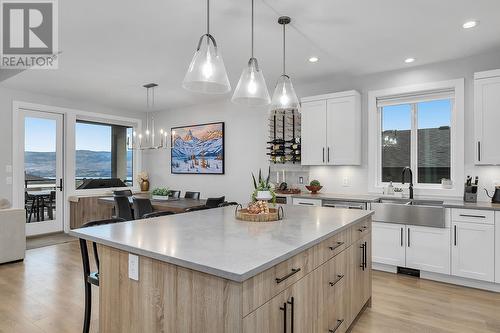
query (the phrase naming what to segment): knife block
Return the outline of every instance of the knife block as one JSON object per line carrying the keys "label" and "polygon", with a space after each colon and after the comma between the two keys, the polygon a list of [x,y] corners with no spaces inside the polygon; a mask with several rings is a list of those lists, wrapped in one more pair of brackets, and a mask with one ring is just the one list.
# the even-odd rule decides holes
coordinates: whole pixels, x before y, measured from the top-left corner
{"label": "knife block", "polygon": [[466,202],[476,203],[477,201],[477,192],[478,186],[476,185],[469,185],[471,186],[465,185],[464,188],[464,194],[463,201]]}

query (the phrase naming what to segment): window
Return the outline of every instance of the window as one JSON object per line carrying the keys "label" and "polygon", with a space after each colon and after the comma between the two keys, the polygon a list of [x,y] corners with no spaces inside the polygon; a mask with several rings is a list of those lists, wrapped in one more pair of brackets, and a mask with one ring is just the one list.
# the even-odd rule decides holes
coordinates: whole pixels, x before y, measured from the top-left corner
{"label": "window", "polygon": [[133,186],[133,151],[128,148],[127,143],[127,137],[131,136],[133,131],[132,127],[110,124],[77,120],[75,128],[75,142],[76,156],[75,173],[76,189],[81,189],[114,187]]}
{"label": "window", "polygon": [[452,172],[451,168],[451,118],[453,107],[453,96],[448,92],[440,92],[437,97],[435,94],[415,96],[393,97],[378,101],[381,118],[381,143],[380,148],[381,158],[380,179],[382,183],[391,181],[400,182],[403,168],[407,166],[411,167],[414,173],[414,182],[421,184],[440,184],[442,178],[451,179]]}

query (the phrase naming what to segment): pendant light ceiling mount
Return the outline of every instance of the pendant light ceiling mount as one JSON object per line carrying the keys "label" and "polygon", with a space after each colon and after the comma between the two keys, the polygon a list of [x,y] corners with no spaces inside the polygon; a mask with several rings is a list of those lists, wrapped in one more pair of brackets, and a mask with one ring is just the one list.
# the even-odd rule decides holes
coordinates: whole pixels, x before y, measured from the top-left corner
{"label": "pendant light ceiling mount", "polygon": [[291,18],[288,16],[282,16],[278,18],[278,23],[282,25],[286,25],[290,23],[291,23]]}

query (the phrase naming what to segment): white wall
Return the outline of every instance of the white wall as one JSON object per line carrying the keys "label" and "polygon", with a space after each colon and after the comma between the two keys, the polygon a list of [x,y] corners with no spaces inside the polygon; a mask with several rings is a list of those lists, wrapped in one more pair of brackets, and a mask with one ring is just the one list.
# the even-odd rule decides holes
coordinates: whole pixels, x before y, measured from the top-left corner
{"label": "white wall", "polygon": [[0,83],[0,131],[1,135],[0,146],[0,198],[6,198],[12,201],[12,186],[6,183],[6,177],[12,177],[12,174],[6,172],[6,165],[12,165],[12,140],[13,136],[12,129],[12,102],[15,100],[54,106],[70,108],[76,109],[84,111],[118,115],[126,117],[138,118],[143,117],[144,114],[140,112],[134,112],[114,109],[107,107],[95,105],[87,101],[82,101],[70,100],[62,98],[15,90],[4,88]]}
{"label": "white wall", "polygon": [[[500,167],[477,167],[473,165],[474,143],[473,134],[473,72],[500,68],[500,49],[482,55],[423,66],[414,66],[407,69],[355,77],[349,76],[341,76],[327,77],[313,82],[295,81],[295,86],[300,97],[354,89],[362,92],[363,124],[363,161],[361,166],[337,167],[310,167],[309,179],[319,179],[324,186],[324,192],[365,193],[368,188],[367,151],[367,92],[373,90],[460,78],[465,78],[466,89],[465,96],[465,174],[480,176],[480,186],[491,187],[494,181],[500,180]],[[250,172],[267,168],[265,145],[267,135],[267,113],[265,109],[261,110],[248,109],[231,104],[229,94],[226,101],[221,103],[157,112],[156,121],[169,128],[177,126],[217,121],[226,121],[226,176],[178,175],[171,175],[169,165],[170,157],[168,151],[164,151],[147,153],[144,159],[145,169],[150,172],[153,186],[163,185],[184,190],[201,190],[204,197],[225,194],[232,200],[246,202],[251,189]],[[342,185],[344,176],[349,178],[350,186],[346,187]],[[479,200],[488,201],[486,195],[481,190]]]}
{"label": "white wall", "polygon": [[[460,78],[465,78],[465,175],[479,176],[481,187],[492,188],[494,181],[500,181],[500,166],[474,166],[474,159],[473,98],[473,72],[500,68],[500,50],[492,52],[477,56],[423,66],[412,67],[408,69],[356,77],[338,76],[308,83],[302,82],[296,82],[297,91],[300,96],[307,96],[346,90],[355,89],[362,93],[363,131],[363,159],[362,166],[356,167],[310,167],[310,179],[317,178],[323,183],[325,192],[363,193],[367,191],[368,185],[367,158],[367,146],[368,141],[367,132],[367,108],[368,104],[367,97],[368,92],[373,90]],[[485,201],[489,200],[482,189],[479,194],[478,200]],[[348,177],[351,183],[350,187],[343,187],[342,182],[344,177]]]}
{"label": "white wall", "polygon": [[223,121],[225,122],[225,175],[175,175],[170,173],[170,150],[149,151],[144,153],[143,158],[144,170],[150,173],[152,187],[161,186],[166,186],[170,188],[184,191],[200,191],[203,198],[226,195],[226,200],[245,203],[249,201],[253,187],[251,172],[257,173],[260,167],[266,175],[268,165],[266,156],[267,126],[267,119],[268,115],[267,108],[250,108],[234,105],[229,100],[231,95],[228,95],[228,102],[196,106],[160,112],[155,113],[155,125],[169,129],[173,127]]}

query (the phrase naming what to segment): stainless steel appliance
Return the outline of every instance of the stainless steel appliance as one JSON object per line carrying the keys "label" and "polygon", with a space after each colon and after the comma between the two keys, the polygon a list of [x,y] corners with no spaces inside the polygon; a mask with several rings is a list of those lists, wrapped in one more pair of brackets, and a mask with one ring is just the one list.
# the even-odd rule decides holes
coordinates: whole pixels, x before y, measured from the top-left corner
{"label": "stainless steel appliance", "polygon": [[366,210],[367,206],[365,202],[342,201],[332,200],[323,200],[322,206],[325,207],[340,208],[355,209]]}
{"label": "stainless steel appliance", "polygon": [[371,209],[375,211],[373,217],[373,221],[421,226],[444,228],[445,226],[445,211],[442,201],[401,199],[380,199],[379,202],[371,203]]}

